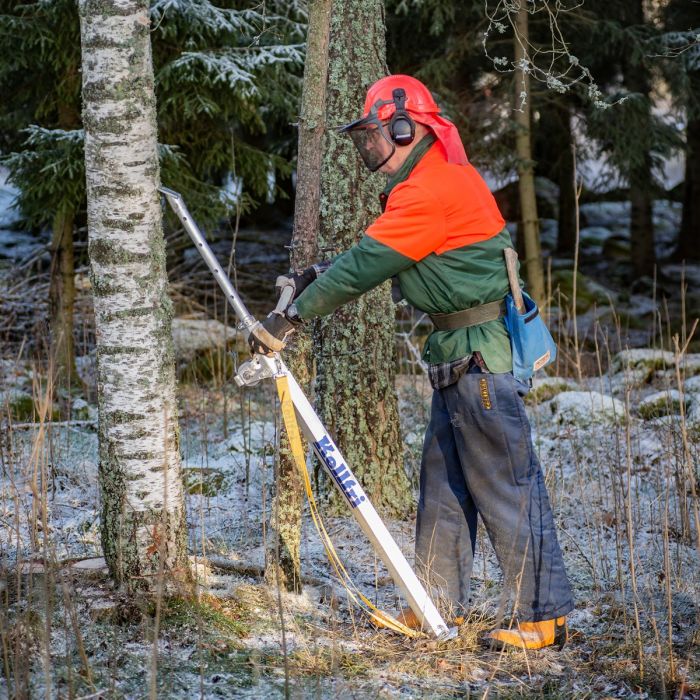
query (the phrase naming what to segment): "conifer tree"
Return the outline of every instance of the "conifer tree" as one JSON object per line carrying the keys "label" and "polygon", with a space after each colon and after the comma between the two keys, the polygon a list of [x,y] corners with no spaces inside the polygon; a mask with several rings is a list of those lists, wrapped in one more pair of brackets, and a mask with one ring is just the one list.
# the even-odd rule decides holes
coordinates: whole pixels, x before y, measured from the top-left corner
{"label": "conifer tree", "polygon": [[155,0],[151,5],[159,132],[160,141],[177,147],[181,160],[165,170],[163,177],[165,183],[185,193],[192,213],[201,221],[214,223],[234,207],[246,209],[254,202],[274,197],[280,191],[270,184],[291,171],[290,162],[296,146],[289,127],[298,114],[306,23],[306,8],[299,3],[274,0],[263,5],[226,0]]}
{"label": "conifer tree", "polygon": [[[376,507],[386,513],[403,516],[411,507],[413,500],[404,468],[399,429],[397,400],[394,385],[394,336],[395,314],[387,282],[358,300],[340,308],[328,319],[321,322],[320,349],[317,359],[317,394],[321,418],[334,437]],[[342,124],[353,120],[362,112],[367,87],[386,74],[383,3],[379,0],[334,0],[331,18],[327,103],[327,124]],[[378,198],[382,185],[381,175],[369,175],[349,139],[328,130],[322,168],[320,252],[327,257],[340,253],[355,243],[380,211]]]}
{"label": "conifer tree", "polygon": [[606,92],[611,105],[609,109],[587,109],[585,122],[588,135],[599,144],[599,154],[605,154],[608,163],[622,176],[629,189],[632,276],[636,279],[653,276],[656,259],[652,213],[654,199],[660,188],[657,176],[665,158],[682,145],[677,130],[652,111],[652,85],[659,72],[659,63],[655,48],[660,28],[646,12],[646,4],[639,0],[616,4],[607,3],[602,0],[592,0],[588,5],[588,37],[577,36],[577,48],[590,63]]}
{"label": "conifer tree", "polygon": [[[297,163],[297,179],[294,224],[290,256],[291,270],[303,270],[318,261],[317,237],[319,226],[321,183],[321,168],[326,130],[326,103],[330,17],[332,0],[310,0],[308,10],[308,26],[304,81],[299,121],[299,133]],[[272,534],[271,551],[267,561],[274,561],[278,553],[282,577],[281,583],[289,590],[301,591],[301,565],[300,561],[301,519],[304,495],[303,485],[291,452],[288,440],[283,435],[274,505],[271,509],[270,528]],[[299,328],[285,352],[285,358],[291,371],[305,392],[310,392],[313,366],[312,329]],[[278,578],[268,573],[267,577],[277,582]]]}
{"label": "conifer tree", "polygon": [[664,31],[658,41],[657,53],[667,57],[664,63],[664,74],[673,92],[677,106],[683,110],[686,118],[685,143],[686,162],[683,192],[683,211],[678,243],[672,258],[679,260],[700,260],[700,248],[697,244],[697,237],[700,230],[700,43],[699,39],[700,13],[692,4],[678,0],[670,0],[663,13]]}
{"label": "conifer tree", "polygon": [[13,154],[2,160],[10,172],[10,178],[20,189],[18,205],[30,227],[51,226],[51,266],[49,304],[51,353],[55,371],[55,381],[65,388],[77,382],[73,334],[73,307],[75,298],[73,236],[76,220],[84,206],[84,177],[80,112],[80,45],[76,5],[70,0],[55,0],[7,6],[0,15],[0,33],[3,37],[3,56],[0,60],[0,92],[4,97],[0,109],[0,152]]}
{"label": "conifer tree", "polygon": [[[153,0],[150,7],[159,114],[160,158],[164,183],[184,193],[194,215],[203,223],[214,224],[237,207],[239,211],[280,191],[271,185],[276,175],[289,173],[294,147],[288,128],[299,98],[305,12],[303,5],[275,0],[262,7],[224,0],[217,6],[206,0]],[[82,121],[80,117],[80,48],[77,4],[72,0],[37,0],[23,4],[3,2],[0,24],[4,50],[0,62],[0,152],[20,193],[18,205],[29,226],[52,228],[51,325],[54,358],[60,380],[75,377],[73,339],[73,235],[75,219],[84,221],[85,201]]]}

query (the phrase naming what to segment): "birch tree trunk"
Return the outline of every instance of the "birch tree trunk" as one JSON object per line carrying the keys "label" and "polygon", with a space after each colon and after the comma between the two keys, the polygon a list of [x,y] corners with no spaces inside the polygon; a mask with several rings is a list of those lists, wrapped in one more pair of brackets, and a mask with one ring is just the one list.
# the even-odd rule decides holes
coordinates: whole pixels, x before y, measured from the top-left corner
{"label": "birch tree trunk", "polygon": [[172,311],[167,292],[164,242],[158,193],[159,177],[153,72],[150,49],[148,0],[80,0],[83,96],[90,263],[96,320],[99,426],[99,457],[102,545],[114,581],[128,589],[154,589],[162,573],[169,580],[187,577],[186,529],[179,448],[171,322]]}
{"label": "birch tree trunk", "polygon": [[[319,413],[377,508],[385,513],[400,516],[410,511],[413,499],[404,469],[394,379],[395,314],[388,282],[354,302],[347,304],[321,323],[317,391]],[[388,73],[385,63],[385,33],[383,3],[379,0],[334,0],[331,19],[327,108],[327,123],[336,125],[348,122],[361,114],[367,89],[374,81]],[[363,165],[350,140],[329,129],[324,154],[322,172],[319,249],[324,257],[342,252],[356,242],[367,227],[380,213],[378,198],[384,181],[381,175],[370,175]]]}
{"label": "birch tree trunk", "polygon": [[523,236],[525,253],[525,270],[530,294],[542,308],[544,302],[545,292],[543,266],[541,256],[540,240],[535,188],[534,165],[532,157],[531,134],[531,99],[529,74],[522,69],[528,38],[528,14],[525,1],[520,0],[520,6],[517,12],[514,48],[516,69],[515,74],[515,119],[517,127],[516,138],[516,149],[518,160],[519,188],[521,219],[518,230],[518,237]]}
{"label": "birch tree trunk", "polygon": [[[308,10],[309,19],[299,131],[294,228],[291,247],[290,262],[291,269],[304,269],[318,260],[317,245],[321,183],[321,167],[325,134],[326,92],[331,4],[332,0],[310,0]],[[282,436],[276,498],[272,508],[270,524],[273,540],[273,557],[279,553],[281,581],[289,591],[301,592],[300,544],[301,540],[301,519],[304,496],[303,485],[291,452],[288,440]],[[305,393],[310,391],[313,365],[311,329],[299,329],[285,352],[285,360]]]}

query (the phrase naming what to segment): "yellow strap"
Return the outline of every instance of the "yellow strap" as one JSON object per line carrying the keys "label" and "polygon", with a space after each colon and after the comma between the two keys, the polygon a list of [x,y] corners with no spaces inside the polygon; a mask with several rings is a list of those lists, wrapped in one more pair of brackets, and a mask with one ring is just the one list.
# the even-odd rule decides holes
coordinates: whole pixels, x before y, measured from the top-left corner
{"label": "yellow strap", "polygon": [[281,375],[275,378],[281,405],[282,416],[294,460],[303,481],[309,504],[312,519],[322,541],[328,558],[340,581],[351,600],[356,604],[374,621],[378,624],[410,637],[418,637],[421,633],[408,627],[384,611],[377,608],[355,585],[340,559],[322,520],[313,494],[295,411],[290,392],[287,375]]}

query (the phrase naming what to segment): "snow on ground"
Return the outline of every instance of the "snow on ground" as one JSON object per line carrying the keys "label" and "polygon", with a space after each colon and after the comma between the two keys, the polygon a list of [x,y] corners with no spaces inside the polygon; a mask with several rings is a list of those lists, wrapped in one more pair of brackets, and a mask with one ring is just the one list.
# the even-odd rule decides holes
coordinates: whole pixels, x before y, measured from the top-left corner
{"label": "snow on ground", "polygon": [[[697,684],[699,565],[693,507],[683,469],[684,454],[697,466],[700,424],[682,424],[677,401],[660,402],[657,412],[645,418],[638,411],[648,396],[668,390],[674,370],[659,365],[658,352],[618,357],[613,378],[538,379],[532,394],[539,401],[529,404],[535,446],[542,462],[577,603],[570,622],[577,633],[564,656],[550,650],[527,660],[510,655],[505,669],[494,655],[475,646],[468,630],[488,626],[502,603],[500,570],[483,531],[479,535],[473,582],[474,618],[438,664],[434,648],[374,631],[344,597],[333,577],[312,524],[305,518],[302,551],[304,576],[312,580],[301,597],[278,594],[250,573],[233,574],[215,567],[200,567],[203,588],[221,608],[196,613],[166,604],[158,651],[161,690],[169,697],[280,697],[284,686],[282,636],[277,605],[285,609],[285,647],[292,666],[292,697],[438,697],[482,689],[490,678],[505,693],[518,688],[567,687],[566,697],[652,697],[661,680],[657,658],[668,645],[667,602],[674,606],[672,637],[677,667]],[[233,561],[243,569],[265,566],[263,526],[270,514],[276,430],[273,387],[230,398],[229,423],[224,436],[220,393],[184,387],[181,422],[183,457],[190,492],[187,497],[191,553]],[[0,568],[14,581],[18,559],[38,561],[48,552],[58,562],[100,556],[96,434],[91,426],[50,426],[44,438],[27,428],[3,432],[0,492]],[[143,623],[110,623],[122,603],[103,574],[73,574],[72,597],[96,679],[114,684],[114,697],[138,697],[134,682],[146,683],[153,648]],[[325,518],[335,544],[359,588],[389,612],[402,605],[400,595],[352,518],[345,515]],[[422,429],[427,419],[429,394],[424,377],[402,377],[398,379],[410,475],[415,484]],[[60,683],[66,647],[76,645],[74,630],[56,619],[52,636],[54,683]],[[390,521],[388,527],[410,560],[413,544],[413,521]],[[32,383],[27,371],[3,364],[3,383],[27,389]],[[655,676],[644,681],[635,675],[635,650],[639,646]],[[697,375],[686,380],[684,393],[690,411],[700,403]],[[591,677],[588,696],[566,669],[572,664]],[[625,383],[626,372],[645,366],[650,383]],[[31,675],[33,688],[39,693],[44,678],[38,662]],[[31,526],[45,503],[48,528]],[[42,591],[41,574],[25,578],[30,590]],[[202,628],[201,616],[212,615],[214,630]],[[21,598],[10,606],[11,618],[24,608]],[[616,376],[624,390],[613,397],[610,389]],[[43,594],[31,603],[40,608]]]}
{"label": "snow on ground", "polygon": [[[473,631],[490,626],[501,603],[501,573],[483,530],[479,533],[472,588],[474,612],[456,643],[409,642],[373,630],[349,604],[332,576],[319,539],[306,513],[302,543],[303,572],[308,581],[303,596],[279,595],[254,573],[267,565],[262,526],[270,515],[278,423],[273,389],[267,386],[242,395],[229,390],[228,423],[224,431],[221,392],[184,385],[181,392],[181,427],[191,551],[198,561],[206,606],[166,603],[157,645],[161,697],[282,697],[284,693],[284,646],[291,671],[290,697],[460,697],[492,688],[492,695],[514,697],[657,697],[670,690],[669,636],[674,651],[676,679],[686,678],[690,691],[700,695],[698,604],[697,500],[688,481],[688,466],[700,463],[700,353],[684,358],[678,387],[674,354],[638,347],[614,358],[607,373],[581,380],[539,376],[528,400],[535,446],[542,462],[577,603],[570,622],[575,634],[567,651],[502,657],[476,647]],[[55,698],[75,686],[84,697],[107,687],[104,697],[147,696],[154,618],[150,609],[138,618],[99,568],[71,574],[55,599],[48,596],[42,560],[60,563],[100,556],[96,434],[90,422],[46,428],[0,426],[0,622],[11,623],[7,638],[18,680],[26,677],[35,697],[45,695],[45,677],[51,677]],[[621,335],[609,334],[612,348],[650,344],[659,306],[651,291],[620,283],[629,255],[629,204],[624,202],[600,202],[581,205],[581,261],[590,306],[577,316],[581,343],[590,346],[600,324],[622,322]],[[335,544],[364,594],[391,612],[402,604],[400,595],[352,518],[343,515],[325,518]],[[429,388],[424,376],[398,378],[407,470],[417,487],[422,435],[429,411]],[[17,223],[8,205],[16,193],[0,182],[0,269],[27,259],[46,242],[9,228]],[[663,263],[658,274],[672,314],[679,315],[681,279],[689,283],[685,311],[699,308],[700,264]],[[31,397],[41,376],[23,363],[0,359],[0,391],[3,403],[19,391]],[[670,253],[681,217],[679,204],[659,199],[654,206],[658,253]],[[387,522],[399,545],[411,560],[414,521]],[[543,249],[551,250],[556,240],[556,220],[542,220]],[[92,386],[94,355],[86,355],[77,362],[84,379]],[[202,556],[232,561],[239,573],[202,564]],[[40,623],[49,598],[53,622],[48,641]],[[552,257],[552,272],[571,270],[572,261]],[[51,663],[45,675],[40,658],[50,650]],[[87,650],[90,672],[82,666],[80,646]],[[572,329],[572,321],[558,317],[559,327]],[[270,251],[262,251],[259,262],[268,266]],[[9,690],[0,674],[0,699]],[[95,420],[95,406],[87,406],[86,418]],[[645,662],[645,674],[639,675],[639,655]],[[19,660],[28,658],[25,677]]]}

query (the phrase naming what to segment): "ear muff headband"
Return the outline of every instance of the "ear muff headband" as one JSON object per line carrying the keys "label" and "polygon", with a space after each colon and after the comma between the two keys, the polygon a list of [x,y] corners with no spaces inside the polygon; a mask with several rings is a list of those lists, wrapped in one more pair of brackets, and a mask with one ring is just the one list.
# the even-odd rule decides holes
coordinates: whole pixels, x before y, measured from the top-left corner
{"label": "ear muff headband", "polygon": [[399,146],[406,146],[412,143],[415,137],[415,123],[411,118],[405,108],[406,94],[404,88],[397,88],[393,90],[392,96],[395,106],[395,111],[391,119],[389,126],[389,134],[392,140]]}

